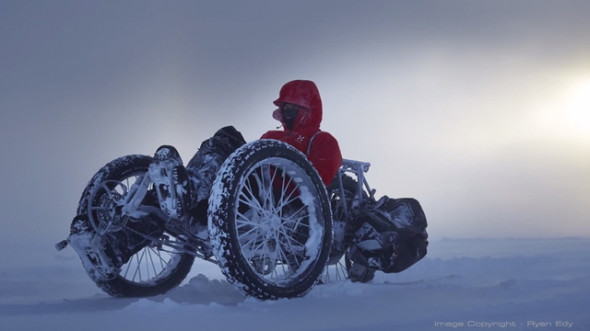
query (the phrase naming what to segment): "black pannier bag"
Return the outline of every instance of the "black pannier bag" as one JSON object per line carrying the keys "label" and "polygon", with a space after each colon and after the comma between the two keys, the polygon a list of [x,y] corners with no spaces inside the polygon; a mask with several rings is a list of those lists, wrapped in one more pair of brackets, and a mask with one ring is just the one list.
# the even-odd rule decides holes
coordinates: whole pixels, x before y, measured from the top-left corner
{"label": "black pannier bag", "polygon": [[351,250],[351,259],[355,262],[372,269],[380,270],[386,273],[395,273],[405,270],[423,258],[427,254],[428,236],[426,231],[427,223],[423,209],[417,200],[410,198],[393,199],[385,196],[376,202],[375,206],[356,218],[360,225],[354,236],[354,245]]}

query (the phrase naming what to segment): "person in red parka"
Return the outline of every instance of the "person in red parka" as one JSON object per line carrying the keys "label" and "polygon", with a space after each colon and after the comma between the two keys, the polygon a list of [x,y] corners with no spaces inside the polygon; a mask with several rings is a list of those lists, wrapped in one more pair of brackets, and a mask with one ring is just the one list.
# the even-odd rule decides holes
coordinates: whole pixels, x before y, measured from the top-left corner
{"label": "person in red parka", "polygon": [[[173,146],[163,145],[156,152],[149,171],[156,186],[174,194],[159,194],[160,207],[170,215],[180,217],[188,211],[196,218],[206,223],[207,203],[215,176],[225,159],[235,150],[246,143],[240,132],[231,125],[218,130],[213,136],[202,143],[198,151],[185,168],[178,152]],[[303,80],[295,80],[285,84],[280,90],[279,98],[273,102],[278,108],[273,113],[273,117],[282,123],[283,131],[275,130],[266,132],[260,139],[274,139],[288,143],[306,155],[317,171],[325,185],[329,185],[334,178],[342,162],[342,157],[338,143],[332,135],[320,129],[322,118],[322,103],[318,89],[313,81]],[[161,178],[161,173],[176,173],[178,178],[172,183],[166,178]],[[177,189],[178,184],[183,188]]]}
{"label": "person in red parka", "polygon": [[281,122],[284,130],[275,130],[269,131],[262,135],[261,139],[274,139],[288,143],[306,155],[318,172],[325,185],[329,185],[334,178],[342,162],[342,158],[338,142],[331,134],[320,129],[323,114],[322,103],[318,88],[314,82],[307,80],[296,80],[286,83],[280,90],[278,99],[273,102],[278,108],[273,113],[273,118]]}

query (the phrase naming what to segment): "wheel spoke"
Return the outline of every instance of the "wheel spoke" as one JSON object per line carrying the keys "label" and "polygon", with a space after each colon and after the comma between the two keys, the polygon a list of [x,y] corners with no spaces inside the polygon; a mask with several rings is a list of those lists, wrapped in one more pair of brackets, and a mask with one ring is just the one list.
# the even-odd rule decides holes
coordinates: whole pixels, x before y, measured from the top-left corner
{"label": "wheel spoke", "polygon": [[289,182],[286,184],[283,183],[281,190],[281,198],[279,204],[277,205],[277,209],[282,209],[289,205],[298,199],[296,195],[296,190],[290,187],[291,186],[293,181],[292,180],[290,176],[289,178]]}
{"label": "wheel spoke", "polygon": [[256,199],[245,200],[243,197],[243,195],[239,195],[241,196],[238,199],[238,203],[244,204],[246,206],[253,209],[263,210],[263,208],[260,204]]}
{"label": "wheel spoke", "polygon": [[322,281],[325,283],[330,283],[337,282],[349,279],[348,274],[347,268],[344,262],[347,258],[343,256],[336,264],[330,265],[325,266],[324,271],[322,277]]}
{"label": "wheel spoke", "polygon": [[[302,183],[294,181],[294,177],[303,178],[302,174],[292,171],[288,174],[287,168],[284,164],[264,163],[253,169],[245,178],[238,195],[235,223],[239,243],[244,257],[259,276],[276,284],[281,284],[292,279],[302,271],[298,271],[305,257],[306,243],[312,230],[309,224],[310,216],[310,206],[301,200],[299,187]],[[271,240],[275,243],[270,245]]]}
{"label": "wheel spoke", "polygon": [[258,237],[251,240],[246,243],[245,247],[251,246],[249,250],[250,256],[248,257],[252,257],[252,255],[260,255],[261,253],[264,254],[266,251],[263,249],[266,244],[266,241],[262,240],[261,241]]}
{"label": "wheel spoke", "polygon": [[[162,275],[165,270],[175,267],[172,263],[178,253],[171,251],[167,251],[148,246],[147,246],[131,257],[127,264],[123,266],[120,276],[130,281],[138,283],[153,281]],[[162,255],[163,252],[167,254]]]}
{"label": "wheel spoke", "polygon": [[145,255],[145,249],[142,249],[141,251],[141,255],[136,255],[137,265],[134,275],[133,274],[132,280],[135,280],[138,275],[139,277],[139,281],[143,280],[142,279],[141,272],[141,263]]}
{"label": "wheel spoke", "polygon": [[166,266],[168,266],[170,262],[161,257],[161,251],[157,251],[158,261],[159,259],[161,270],[164,270]]}
{"label": "wheel spoke", "polygon": [[299,265],[299,260],[298,262],[297,257],[303,258],[305,251],[305,247],[302,245],[298,245],[298,243],[295,239],[287,238],[286,242],[282,243],[287,246],[288,246],[291,255],[296,258],[295,260]]}
{"label": "wheel spoke", "polygon": [[[280,247],[280,244],[279,247],[277,247],[279,258],[282,260],[287,261],[287,257],[286,256]],[[283,263],[281,263],[281,268],[283,275],[287,275],[288,273],[287,269],[285,268],[285,264]],[[277,277],[278,280],[278,273],[277,269],[279,269],[275,267],[274,272],[275,270],[275,274]],[[289,266],[289,270],[291,269]],[[281,256],[282,254],[282,258]]]}
{"label": "wheel spoke", "polygon": [[131,266],[131,263],[127,263],[127,267],[125,268],[125,272],[121,275],[125,278],[127,278],[127,276]]}
{"label": "wheel spoke", "polygon": [[[248,239],[254,237],[252,240],[257,240],[260,238],[259,229],[254,227],[255,228],[250,229],[245,232],[241,233],[239,233],[240,239],[240,240],[244,239]],[[254,235],[251,235],[252,234]]]}
{"label": "wheel spoke", "polygon": [[256,196],[250,182],[250,177],[246,180],[246,184],[245,186],[247,195],[242,191],[241,191],[239,196],[238,201],[247,205],[253,208],[263,209],[263,208]]}
{"label": "wheel spoke", "polygon": [[[155,264],[152,255],[157,253],[151,248],[149,248],[149,252],[150,264],[151,264],[154,275],[154,277],[159,273],[156,270]],[[152,278],[150,277],[148,276],[148,278]]]}
{"label": "wheel spoke", "polygon": [[260,169],[261,171],[262,189],[263,195],[265,199],[265,209],[269,209],[272,204],[272,199],[273,199],[271,187],[272,187],[271,174],[270,166],[268,164],[264,164]]}
{"label": "wheel spoke", "polygon": [[[287,241],[283,243],[289,246],[289,252],[291,257],[292,255],[295,259],[295,262],[298,267],[300,264],[297,258],[298,254],[296,254],[295,250],[291,244],[290,240],[291,238],[286,237]],[[285,253],[283,249],[283,245],[280,245],[280,250],[283,254],[284,260],[291,266],[290,262],[289,264],[289,259]]]}
{"label": "wheel spoke", "polygon": [[296,227],[300,224],[302,220],[304,220],[306,216],[309,216],[307,214],[300,216],[297,214],[302,213],[303,213],[307,211],[307,206],[303,206],[298,209],[295,212],[291,213],[285,217],[282,218],[284,222],[289,224],[294,223],[295,228]]}

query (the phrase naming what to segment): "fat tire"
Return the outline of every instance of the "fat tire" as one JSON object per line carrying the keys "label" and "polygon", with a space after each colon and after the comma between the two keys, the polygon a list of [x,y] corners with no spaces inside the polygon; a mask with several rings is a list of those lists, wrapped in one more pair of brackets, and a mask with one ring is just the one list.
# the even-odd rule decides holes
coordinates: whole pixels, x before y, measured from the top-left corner
{"label": "fat tire", "polygon": [[[316,170],[302,153],[285,143],[274,140],[259,140],[243,146],[234,152],[224,163],[217,176],[212,188],[209,203],[209,234],[214,254],[223,273],[231,284],[242,293],[262,300],[299,297],[304,295],[316,284],[328,258],[332,236],[332,220],[326,188]],[[293,162],[309,176],[317,193],[315,208],[321,208],[320,212],[315,214],[323,218],[323,230],[317,258],[311,261],[295,279],[282,286],[268,282],[253,271],[242,251],[238,238],[236,221],[237,199],[241,184],[250,169],[258,163],[269,158],[282,158]]]}
{"label": "fat tire", "polygon": [[[194,260],[194,256],[187,254],[179,254],[174,258],[178,259],[173,269],[166,271],[167,275],[164,277],[152,282],[132,282],[119,275],[111,280],[105,281],[95,281],[96,285],[111,296],[126,297],[144,297],[162,294],[177,286],[184,280],[191,269]],[[87,214],[88,210],[89,200],[93,195],[94,191],[98,188],[100,183],[106,180],[115,180],[119,181],[137,173],[147,172],[149,165],[152,161],[152,157],[145,155],[128,155],[114,160],[108,163],[97,172],[89,182],[83,192],[78,205],[77,214],[80,215]],[[92,229],[89,223],[87,228]]]}

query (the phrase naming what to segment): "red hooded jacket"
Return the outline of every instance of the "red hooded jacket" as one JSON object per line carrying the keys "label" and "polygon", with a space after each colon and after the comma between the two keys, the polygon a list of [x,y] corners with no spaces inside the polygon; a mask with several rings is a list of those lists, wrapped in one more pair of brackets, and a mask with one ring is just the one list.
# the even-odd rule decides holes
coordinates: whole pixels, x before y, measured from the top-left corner
{"label": "red hooded jacket", "polygon": [[320,126],[322,119],[322,105],[319,92],[314,82],[303,80],[296,80],[287,83],[281,88],[278,99],[273,102],[279,107],[284,103],[289,103],[297,105],[303,108],[299,112],[290,131],[283,119],[282,111],[278,109],[273,112],[273,118],[281,122],[283,126],[283,131],[275,130],[269,131],[262,135],[261,139],[273,139],[285,142],[293,146],[306,155],[309,161],[314,165],[325,185],[329,185],[334,178],[342,162],[342,158],[339,146],[337,141],[330,133],[320,130]]}

